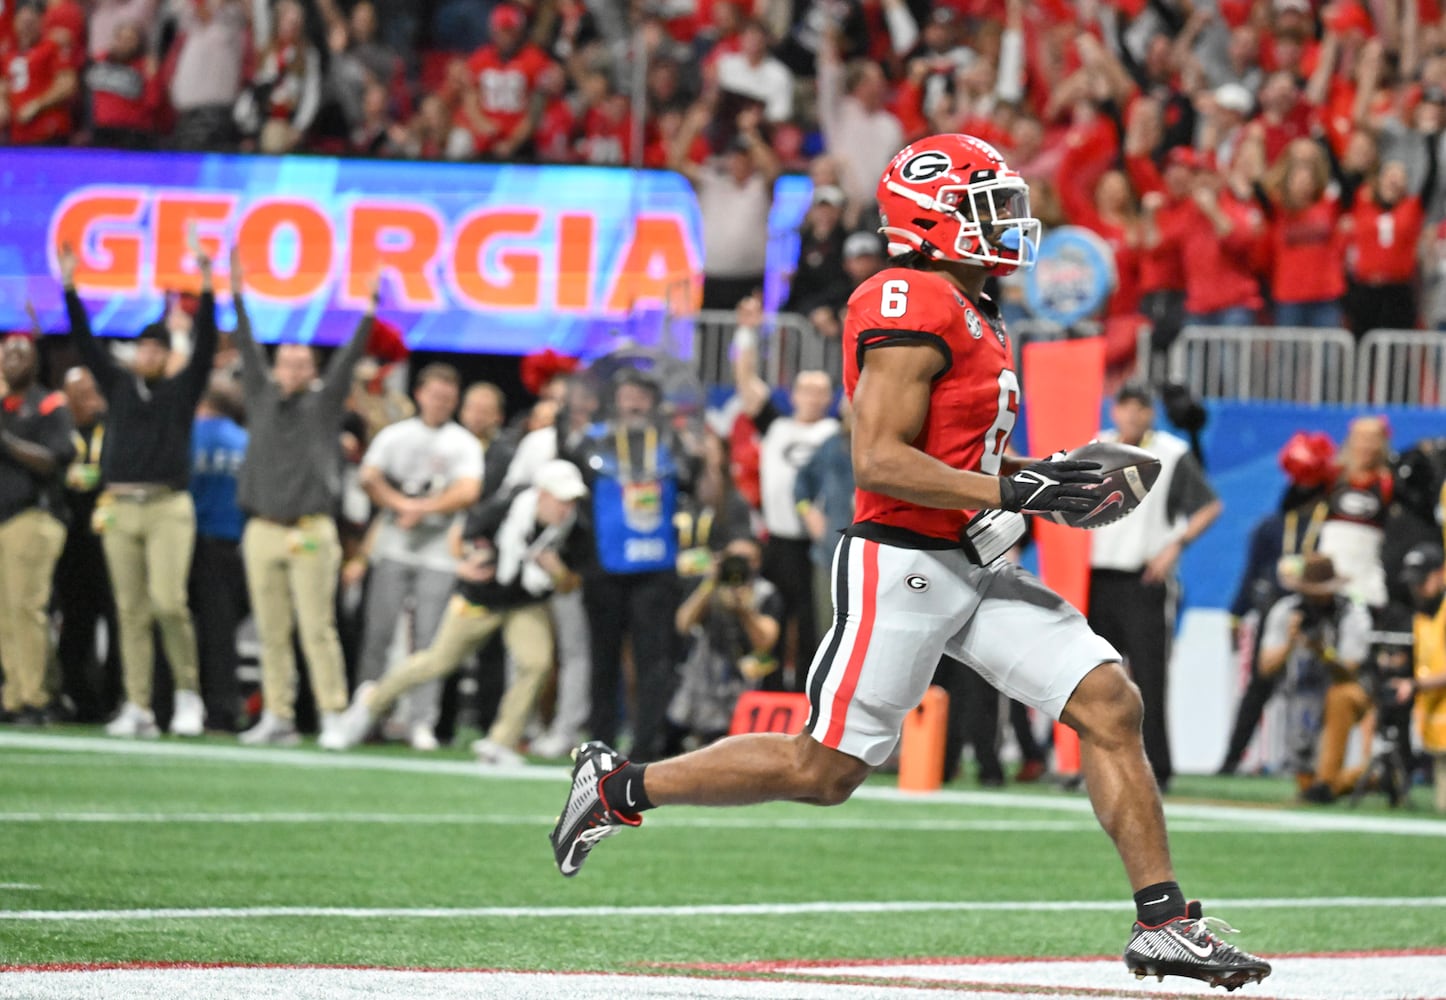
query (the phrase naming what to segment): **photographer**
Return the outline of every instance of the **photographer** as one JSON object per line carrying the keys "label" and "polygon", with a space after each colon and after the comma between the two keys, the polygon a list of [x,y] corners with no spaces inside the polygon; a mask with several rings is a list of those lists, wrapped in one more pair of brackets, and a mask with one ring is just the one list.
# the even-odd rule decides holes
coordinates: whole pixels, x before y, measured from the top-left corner
{"label": "photographer", "polygon": [[1433,756],[1436,811],[1446,813],[1446,601],[1446,577],[1443,573],[1443,553],[1441,548],[1430,543],[1416,546],[1403,559],[1401,575],[1410,588],[1415,609],[1413,625],[1414,678],[1393,680],[1397,700],[1404,705],[1414,698],[1418,724],[1425,750]]}
{"label": "photographer", "polygon": [[1281,561],[1280,582],[1291,593],[1277,601],[1266,616],[1261,642],[1259,670],[1264,677],[1283,673],[1288,703],[1287,738],[1301,792],[1306,801],[1328,803],[1352,788],[1359,773],[1341,771],[1351,729],[1369,716],[1373,702],[1360,682],[1358,673],[1367,653],[1372,622],[1369,611],[1340,593],[1348,581],[1338,576],[1330,557],[1316,553]]}
{"label": "photographer", "polygon": [[674,623],[679,634],[693,640],[680,672],[679,686],[669,706],[666,753],[670,755],[682,751],[684,739],[692,735],[703,745],[726,734],[737,697],[777,667],[769,654],[779,635],[781,598],[774,586],[758,575],[762,560],[761,546],[752,537],[731,540],[707,576],[677,610]]}

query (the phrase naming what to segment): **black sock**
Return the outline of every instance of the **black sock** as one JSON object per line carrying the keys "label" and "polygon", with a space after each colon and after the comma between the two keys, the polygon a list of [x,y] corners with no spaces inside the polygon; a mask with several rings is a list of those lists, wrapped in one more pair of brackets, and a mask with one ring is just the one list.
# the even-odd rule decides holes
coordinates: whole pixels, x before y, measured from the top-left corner
{"label": "black sock", "polygon": [[1172,919],[1186,915],[1186,900],[1177,882],[1169,881],[1148,886],[1134,893],[1138,923],[1149,926],[1158,926]]}
{"label": "black sock", "polygon": [[647,765],[628,763],[604,779],[601,784],[603,795],[609,806],[619,813],[634,815],[651,809],[655,806],[648,797],[645,788],[644,776]]}

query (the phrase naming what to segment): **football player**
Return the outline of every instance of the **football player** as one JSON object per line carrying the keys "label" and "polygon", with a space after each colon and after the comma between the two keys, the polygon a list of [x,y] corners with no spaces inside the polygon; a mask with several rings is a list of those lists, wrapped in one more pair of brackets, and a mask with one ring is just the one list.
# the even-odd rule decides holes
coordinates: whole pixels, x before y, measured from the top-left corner
{"label": "football player", "polygon": [[857,486],[856,519],[835,554],[835,621],[812,662],[807,687],[811,711],[803,733],[740,735],[676,758],[638,766],[599,741],[578,748],[568,801],[551,837],[559,870],[573,876],[598,841],[642,820],[643,811],[664,804],[737,805],[783,800],[829,805],[841,803],[896,747],[904,717],[921,701],[942,654],[970,666],[1001,691],[1071,725],[1080,734],[1084,775],[1095,812],[1120,851],[1138,911],[1124,960],[1135,975],[1182,975],[1231,989],[1269,976],[1271,965],[1222,941],[1174,879],[1160,798],[1141,743],[1141,696],[1122,668],[1119,655],[1066,601],[1002,555],[1024,532],[1022,512],[1085,512],[1095,507],[1096,463],[1011,457],[1005,452],[1018,410],[1019,390],[1004,322],[983,290],[987,277],[1032,266],[1040,225],[1029,213],[1027,185],[989,144],[969,136],[946,133],[915,142],[896,155],[876,188],[891,265],[865,282],[851,295],[844,334],[845,388],[855,410],[852,456]]}

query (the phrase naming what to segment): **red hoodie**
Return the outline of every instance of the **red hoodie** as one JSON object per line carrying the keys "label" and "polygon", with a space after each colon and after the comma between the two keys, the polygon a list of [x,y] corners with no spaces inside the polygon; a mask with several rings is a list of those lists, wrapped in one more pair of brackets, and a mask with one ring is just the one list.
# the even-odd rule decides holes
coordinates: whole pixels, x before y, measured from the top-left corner
{"label": "red hoodie", "polygon": [[1342,211],[1336,198],[1323,198],[1301,210],[1276,209],[1270,228],[1272,298],[1279,303],[1319,302],[1339,299],[1345,292],[1345,249],[1339,226]]}
{"label": "red hoodie", "polygon": [[1205,314],[1232,307],[1259,308],[1263,302],[1257,281],[1250,267],[1262,234],[1263,222],[1259,208],[1251,203],[1242,202],[1227,191],[1221,191],[1218,204],[1234,225],[1224,238],[1219,235],[1210,219],[1200,207],[1192,201],[1185,204],[1184,225],[1181,247],[1183,258],[1190,265],[1185,269],[1186,311],[1192,314]]}

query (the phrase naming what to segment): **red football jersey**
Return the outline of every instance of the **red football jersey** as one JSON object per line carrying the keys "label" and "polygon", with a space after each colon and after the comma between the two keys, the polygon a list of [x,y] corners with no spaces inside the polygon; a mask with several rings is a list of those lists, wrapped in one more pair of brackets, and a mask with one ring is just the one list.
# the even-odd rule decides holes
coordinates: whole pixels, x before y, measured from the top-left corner
{"label": "red football jersey", "polygon": [[11,116],[9,139],[15,145],[41,144],[68,135],[72,130],[69,104],[53,107],[41,112],[28,122],[22,123],[18,116],[23,105],[49,91],[58,75],[69,67],[66,55],[51,41],[44,39],[23,53],[11,44],[0,48],[0,67],[6,79]]}
{"label": "red football jersey", "polygon": [[[1019,406],[1019,388],[1003,323],[989,301],[977,306],[942,275],[927,271],[890,267],[864,282],[850,297],[844,332],[844,387],[851,400],[868,351],[890,344],[933,344],[941,350],[941,369],[933,383],[927,420],[912,445],[953,468],[998,475]],[[888,525],[931,537],[957,540],[974,512],[931,508],[860,489],[856,494],[856,521]]]}
{"label": "red football jersey", "polygon": [[595,165],[622,165],[631,162],[632,146],[632,116],[625,109],[621,117],[608,114],[601,108],[593,108],[588,110],[583,119],[582,136],[578,144],[578,158],[580,162]]}
{"label": "red football jersey", "polygon": [[525,117],[539,76],[552,62],[542,50],[531,44],[524,45],[509,58],[503,58],[495,46],[490,44],[477,50],[468,61],[468,67],[477,83],[480,96],[480,110],[499,127],[499,140],[508,136]]}
{"label": "red football jersey", "polygon": [[1351,215],[1351,233],[1348,248],[1348,259],[1352,276],[1359,282],[1367,284],[1407,283],[1413,280],[1417,270],[1416,253],[1425,220],[1424,208],[1419,196],[1409,196],[1388,209],[1380,205],[1369,190],[1361,190],[1357,195]]}

